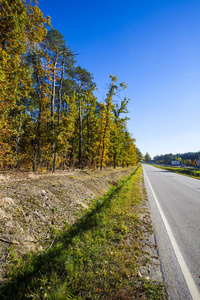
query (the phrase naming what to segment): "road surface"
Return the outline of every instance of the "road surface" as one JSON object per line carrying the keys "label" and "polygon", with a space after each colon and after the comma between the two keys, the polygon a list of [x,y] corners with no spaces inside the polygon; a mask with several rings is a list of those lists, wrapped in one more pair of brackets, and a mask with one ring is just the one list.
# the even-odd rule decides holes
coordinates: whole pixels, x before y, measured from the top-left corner
{"label": "road surface", "polygon": [[143,165],[143,169],[145,184],[147,191],[151,213],[155,232],[156,242],[158,244],[159,254],[161,261],[161,266],[165,284],[168,286],[169,300],[200,300],[200,180],[195,179],[156,168],[150,165]]}

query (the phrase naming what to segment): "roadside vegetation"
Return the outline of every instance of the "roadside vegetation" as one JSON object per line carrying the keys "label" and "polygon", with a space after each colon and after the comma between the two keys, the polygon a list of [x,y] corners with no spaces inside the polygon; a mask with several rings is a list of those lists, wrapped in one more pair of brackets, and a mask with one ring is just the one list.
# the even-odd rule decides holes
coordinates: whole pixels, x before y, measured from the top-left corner
{"label": "roadside vegetation", "polygon": [[151,223],[142,221],[141,214],[148,214],[144,204],[145,201],[142,195],[141,180],[142,167],[138,167],[131,175],[112,186],[108,192],[101,198],[93,200],[87,213],[80,212],[79,220],[72,226],[66,223],[66,228],[61,232],[56,233],[47,249],[40,253],[30,253],[22,258],[16,257],[13,253],[12,262],[12,267],[8,263],[7,270],[8,280],[4,284],[0,291],[0,299],[6,299],[101,299],[164,299],[164,291],[162,283],[158,282],[152,282],[149,277],[138,276],[138,267],[148,265],[150,257],[143,248],[142,242],[145,232],[152,232]]}
{"label": "roadside vegetation", "polygon": [[155,164],[152,166],[159,168],[172,172],[178,173],[184,175],[185,175],[199,179],[200,179],[200,170],[198,169],[183,167],[174,167],[172,166],[168,167],[170,166],[156,165]]}
{"label": "roadside vegetation", "polygon": [[162,155],[156,155],[154,159],[157,164],[160,164],[171,165],[171,162],[174,161],[180,161],[180,163],[185,165],[188,166],[192,166],[193,168],[194,164],[193,163],[195,160],[198,161],[200,157],[200,151],[198,152],[192,152],[172,154],[173,153]]}
{"label": "roadside vegetation", "polygon": [[78,54],[71,50],[64,37],[60,32],[52,27],[49,17],[45,18],[36,1],[14,0],[10,1],[1,0],[0,13],[0,97],[0,169],[13,170],[29,170],[43,172],[59,169],[64,170],[71,168],[98,168],[102,169],[106,166],[128,166],[137,164],[139,160],[135,140],[127,128],[127,116],[129,99],[125,97],[119,100],[117,94],[127,88],[125,82],[117,83],[117,76],[109,75],[107,93],[103,102],[98,100],[96,96],[97,87],[92,74],[80,66],[76,59]]}

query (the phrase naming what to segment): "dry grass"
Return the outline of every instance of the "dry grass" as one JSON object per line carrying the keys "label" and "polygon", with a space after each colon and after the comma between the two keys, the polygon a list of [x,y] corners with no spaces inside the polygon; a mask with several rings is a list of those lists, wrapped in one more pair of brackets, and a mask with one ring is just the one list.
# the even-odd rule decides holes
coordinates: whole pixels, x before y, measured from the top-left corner
{"label": "dry grass", "polygon": [[148,263],[149,259],[144,254],[142,245],[142,241],[144,233],[151,230],[151,223],[142,221],[141,215],[145,213],[144,201],[141,195],[141,168],[130,176],[112,187],[106,195],[92,202],[89,209],[73,226],[67,225],[66,229],[62,232],[58,232],[48,249],[40,253],[28,255],[22,259],[14,257],[15,265],[8,273],[9,281],[5,284],[0,293],[1,299],[97,299],[164,299],[164,293],[162,284],[158,282],[151,282],[150,278],[139,276],[138,271],[139,267]]}

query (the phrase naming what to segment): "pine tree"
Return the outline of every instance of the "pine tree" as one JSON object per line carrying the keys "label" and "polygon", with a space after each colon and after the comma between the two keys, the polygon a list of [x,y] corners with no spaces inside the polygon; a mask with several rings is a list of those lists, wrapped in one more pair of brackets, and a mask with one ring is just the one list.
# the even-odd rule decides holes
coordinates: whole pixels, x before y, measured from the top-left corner
{"label": "pine tree", "polygon": [[[52,91],[51,98],[51,121],[52,141],[53,163],[53,173],[56,169],[57,153],[59,146],[58,142],[59,140],[59,135],[61,120],[61,110],[63,82],[65,75],[68,70],[69,66],[73,66],[74,60],[74,56],[70,49],[67,46],[64,37],[58,30],[53,29],[47,33],[47,38],[46,49],[48,53],[50,64],[49,64],[51,72]],[[55,116],[55,109],[57,114],[57,121],[56,123]]]}
{"label": "pine tree", "polygon": [[[48,19],[44,18],[42,13],[39,9],[37,5],[27,4],[26,1],[20,0],[2,0],[0,7],[0,17],[1,21],[0,28],[0,107],[0,113],[1,117],[0,122],[0,141],[2,146],[1,155],[4,154],[3,159],[3,165],[10,164],[14,165],[15,161],[14,157],[19,154],[18,150],[19,140],[19,136],[23,121],[22,112],[18,107],[23,103],[23,99],[28,96],[30,80],[26,64],[24,55],[33,44],[41,42],[47,34],[46,25],[50,23]],[[13,148],[13,142],[15,143],[15,147]]]}
{"label": "pine tree", "polygon": [[93,81],[93,77],[87,70],[82,68],[79,66],[75,68],[74,77],[74,83],[77,96],[77,103],[79,111],[79,118],[78,122],[79,126],[79,146],[78,165],[81,170],[83,166],[82,156],[83,150],[83,140],[82,135],[83,135],[82,116],[83,118],[82,113],[83,108],[85,105],[85,95],[88,90],[94,90],[96,85]]}

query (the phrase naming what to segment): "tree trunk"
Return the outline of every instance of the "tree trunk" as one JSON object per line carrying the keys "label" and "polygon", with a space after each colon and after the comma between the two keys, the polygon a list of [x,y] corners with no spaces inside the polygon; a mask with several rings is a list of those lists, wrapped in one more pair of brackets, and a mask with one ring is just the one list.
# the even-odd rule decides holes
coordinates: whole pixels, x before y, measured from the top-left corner
{"label": "tree trunk", "polygon": [[53,68],[53,77],[52,90],[51,107],[51,118],[52,136],[52,150],[54,154],[53,167],[53,173],[55,172],[56,168],[56,157],[57,159],[56,151],[55,134],[55,129],[54,116],[54,112],[55,96],[55,92],[56,74],[56,67],[58,58],[58,54],[57,52]]}
{"label": "tree trunk", "polygon": [[114,149],[114,158],[113,156],[114,169],[116,168],[116,151]]}
{"label": "tree trunk", "polygon": [[105,148],[105,140],[108,126],[109,116],[109,106],[110,106],[108,102],[107,107],[106,121],[103,137],[103,146],[101,160],[100,169],[101,171],[103,167],[103,163]]}
{"label": "tree trunk", "polygon": [[[20,167],[19,160],[19,147],[20,137],[21,123],[21,119],[20,122],[18,129],[18,134],[16,136],[16,167],[18,168]],[[21,111],[20,114],[21,116]]]}
{"label": "tree trunk", "polygon": [[64,68],[65,58],[63,58],[62,65],[62,70],[60,82],[59,91],[59,97],[58,112],[58,127],[60,124],[60,116],[61,110],[62,94],[62,87],[64,75]]}
{"label": "tree trunk", "polygon": [[37,123],[38,121],[37,128],[37,133],[36,137],[37,145],[37,149],[35,153],[37,158],[37,168],[41,168],[41,122],[42,106],[42,90],[40,86],[41,86],[40,81],[39,74],[37,74],[37,83],[40,88],[39,89],[38,95],[39,107],[39,111],[38,118]]}
{"label": "tree trunk", "polygon": [[82,169],[82,118],[81,103],[81,98],[80,96],[79,105],[79,169]]}
{"label": "tree trunk", "polygon": [[[60,83],[59,90],[59,95],[58,112],[58,120],[57,122],[58,128],[59,130],[60,120],[61,109],[62,93],[62,86],[64,74],[64,60],[63,58],[62,66],[62,70]],[[57,153],[57,146],[55,140],[53,145],[54,153],[53,167],[53,171],[54,173],[56,169]],[[54,83],[53,91],[54,95],[54,99],[55,97],[55,81]],[[54,75],[54,81],[55,79],[55,73]],[[52,104],[54,105],[54,100]],[[54,114],[53,115],[54,117]]]}

